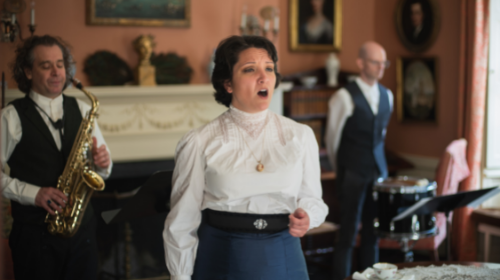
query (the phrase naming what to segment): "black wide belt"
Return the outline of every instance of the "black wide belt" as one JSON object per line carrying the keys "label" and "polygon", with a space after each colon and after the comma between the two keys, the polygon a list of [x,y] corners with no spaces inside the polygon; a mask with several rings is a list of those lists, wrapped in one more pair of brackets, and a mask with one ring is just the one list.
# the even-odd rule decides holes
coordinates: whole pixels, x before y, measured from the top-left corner
{"label": "black wide belt", "polygon": [[211,226],[226,231],[234,231],[256,233],[269,233],[282,231],[288,228],[289,221],[288,214],[257,214],[239,213],[218,211],[210,209],[205,209],[204,212],[206,223]]}

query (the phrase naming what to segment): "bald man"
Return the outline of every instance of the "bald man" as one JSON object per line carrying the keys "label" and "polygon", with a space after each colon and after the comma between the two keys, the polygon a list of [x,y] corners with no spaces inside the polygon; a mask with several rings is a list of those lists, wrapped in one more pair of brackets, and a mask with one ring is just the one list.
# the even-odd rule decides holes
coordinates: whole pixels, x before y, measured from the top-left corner
{"label": "bald man", "polygon": [[380,177],[387,178],[387,166],[384,151],[384,144],[387,126],[392,112],[393,96],[391,91],[378,83],[383,76],[385,68],[390,64],[386,58],[386,53],[382,46],[374,42],[366,42],[360,49],[356,65],[360,68],[360,76],[333,95],[329,101],[329,110],[325,140],[330,162],[337,174],[337,190],[340,203],[341,215],[340,238],[335,251],[334,262],[334,279],[344,279],[351,274],[352,249],[355,243],[359,223],[362,222],[359,269],[362,270],[378,262],[378,240],[374,233],[373,222],[376,212],[376,206],[371,195],[374,181]]}

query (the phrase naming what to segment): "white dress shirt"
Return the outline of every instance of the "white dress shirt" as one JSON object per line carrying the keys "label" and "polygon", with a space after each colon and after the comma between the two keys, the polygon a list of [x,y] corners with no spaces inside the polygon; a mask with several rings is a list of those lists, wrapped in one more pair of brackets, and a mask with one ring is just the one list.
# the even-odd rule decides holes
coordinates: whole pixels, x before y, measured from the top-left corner
{"label": "white dress shirt", "polygon": [[[11,177],[5,173],[5,167],[17,144],[21,141],[22,135],[22,125],[17,111],[13,105],[8,105],[2,110],[1,119],[1,150],[2,172],[1,176],[2,192],[5,197],[24,205],[35,205],[35,198],[41,187],[48,187],[46,186],[36,186]],[[54,128],[47,116],[40,110],[40,108],[46,113],[55,121],[63,117],[63,98],[62,94],[54,99],[48,98],[32,91],[28,96],[41,108],[36,107],[54,139],[58,149],[61,150],[62,146],[59,131],[58,129]],[[98,147],[106,144],[97,123],[95,123],[93,130],[93,134],[96,138]],[[105,179],[109,177],[112,167],[112,162],[107,169],[101,169],[97,166],[95,171]],[[78,105],[83,118],[90,109],[89,105],[77,99]]]}
{"label": "white dress shirt", "polygon": [[[336,170],[336,157],[338,148],[340,144],[341,135],[346,121],[354,113],[354,103],[350,94],[345,88],[340,88],[330,99],[328,105],[329,108],[327,122],[327,126],[325,140],[329,161],[334,171]],[[378,83],[371,85],[371,86],[363,81],[359,76],[355,81],[356,82],[371,108],[374,115],[378,114],[379,103],[380,99],[380,93]],[[392,112],[393,104],[393,95],[391,91],[387,89],[389,104]],[[385,134],[385,128],[384,130],[384,136]]]}
{"label": "white dress shirt", "polygon": [[[248,114],[232,107],[209,124],[189,132],[178,143],[176,151],[176,163],[172,181],[171,210],[165,222],[165,228],[163,233],[166,261],[172,280],[191,279],[198,243],[197,230],[201,221],[201,211],[207,208],[220,211],[261,214],[275,214],[292,213],[298,208],[304,209],[309,215],[311,228],[319,226],[324,220],[328,212],[328,206],[323,202],[320,178],[319,149],[313,132],[310,127],[298,123],[267,110],[254,114]],[[261,173],[255,170],[259,159],[265,167]]]}

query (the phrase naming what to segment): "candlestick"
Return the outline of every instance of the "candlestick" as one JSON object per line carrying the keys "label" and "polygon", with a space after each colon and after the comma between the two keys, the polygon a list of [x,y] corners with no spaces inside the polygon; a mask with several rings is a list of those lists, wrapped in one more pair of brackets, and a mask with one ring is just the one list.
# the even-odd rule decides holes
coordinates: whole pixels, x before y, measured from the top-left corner
{"label": "candlestick", "polygon": [[279,30],[279,10],[277,7],[275,11],[274,20],[273,29],[275,34],[277,34]]}
{"label": "candlestick", "polygon": [[35,8],[34,10],[35,3],[33,0],[31,3],[31,19],[30,23],[31,25],[35,25]]}
{"label": "candlestick", "polygon": [[242,13],[241,22],[241,24],[240,25],[242,29],[245,29],[247,24],[246,13],[247,6],[245,5],[244,5]]}
{"label": "candlestick", "polygon": [[29,30],[31,34],[32,37],[34,33],[36,28],[36,25],[30,25],[32,24],[28,25]]}
{"label": "candlestick", "polygon": [[269,30],[270,24],[270,20],[265,20],[264,23],[264,32],[270,31]]}

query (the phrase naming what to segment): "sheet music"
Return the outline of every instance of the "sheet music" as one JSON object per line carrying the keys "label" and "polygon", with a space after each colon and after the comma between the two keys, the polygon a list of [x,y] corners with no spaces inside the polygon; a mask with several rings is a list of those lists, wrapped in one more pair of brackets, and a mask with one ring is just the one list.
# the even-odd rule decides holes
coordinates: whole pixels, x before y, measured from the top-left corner
{"label": "sheet music", "polygon": [[407,209],[392,219],[392,221],[398,221],[407,217],[409,215],[406,213],[410,213],[419,208],[423,205],[427,203],[427,201],[431,200],[434,197],[427,197],[420,200],[412,206]]}
{"label": "sheet music", "polygon": [[108,223],[121,211],[121,207],[120,209],[111,210],[102,212],[101,215],[106,224],[110,224]]}
{"label": "sheet music", "polygon": [[432,197],[423,198],[413,205],[393,218],[392,221],[398,221],[408,217],[415,213],[430,213],[436,211],[438,212],[451,211],[457,208],[465,206],[475,208],[477,207],[490,198],[500,193],[500,189],[498,186],[490,188],[479,190],[461,192],[454,194]]}
{"label": "sheet music", "polygon": [[169,211],[169,202],[172,177],[173,171],[159,171],[154,174],[140,187],[139,187],[132,192],[126,194],[126,197],[129,198],[125,204],[121,208],[102,212],[101,215],[106,224],[122,222],[128,220],[164,213]]}
{"label": "sheet music", "polygon": [[497,188],[491,191],[484,195],[467,205],[469,207],[476,208],[478,207],[484,202],[490,198],[500,193],[500,188],[497,187]]}

